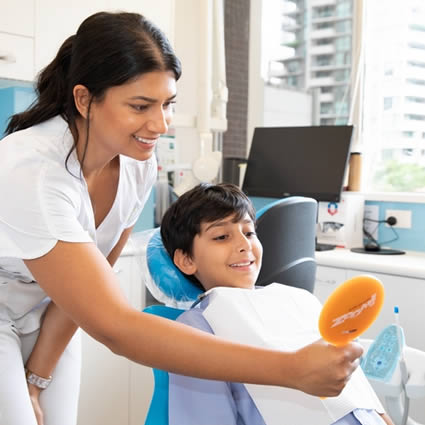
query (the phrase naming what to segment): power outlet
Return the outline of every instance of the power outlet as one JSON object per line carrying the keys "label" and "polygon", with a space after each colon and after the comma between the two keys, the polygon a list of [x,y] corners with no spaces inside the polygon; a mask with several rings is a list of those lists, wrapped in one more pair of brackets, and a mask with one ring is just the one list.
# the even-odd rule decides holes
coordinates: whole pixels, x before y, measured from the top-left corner
{"label": "power outlet", "polygon": [[[386,219],[391,216],[395,217],[397,220],[396,224],[391,227],[397,228],[401,228],[410,229],[411,227],[411,210],[386,210],[385,213],[385,219]],[[388,223],[386,226],[389,227]]]}

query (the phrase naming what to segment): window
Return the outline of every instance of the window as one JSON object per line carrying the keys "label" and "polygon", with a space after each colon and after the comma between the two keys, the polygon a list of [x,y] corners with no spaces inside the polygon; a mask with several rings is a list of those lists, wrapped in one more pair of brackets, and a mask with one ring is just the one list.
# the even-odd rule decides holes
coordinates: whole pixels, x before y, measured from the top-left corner
{"label": "window", "polygon": [[327,38],[323,38],[319,39],[315,41],[315,45],[328,45],[332,44],[332,40]]}
{"label": "window", "polygon": [[425,121],[425,115],[413,114],[406,114],[404,115],[405,119],[415,121]]}
{"label": "window", "polygon": [[320,108],[321,115],[322,114],[332,114],[333,112],[333,107],[332,103],[321,103]]}
{"label": "window", "polygon": [[424,86],[425,84],[425,80],[419,79],[409,78],[405,81],[408,83],[413,85],[417,85]]}
{"label": "window", "polygon": [[350,76],[350,70],[338,70],[334,72],[334,75],[335,81],[342,82],[347,82]]}
{"label": "window", "polygon": [[313,18],[317,19],[318,18],[323,18],[330,17],[334,15],[334,7],[332,6],[324,6],[322,7],[315,7],[313,10]]}
{"label": "window", "polygon": [[319,55],[316,57],[315,64],[317,66],[327,66],[331,65],[332,61],[332,56],[330,55]]}
{"label": "window", "polygon": [[351,21],[349,20],[342,20],[344,21],[340,21],[335,24],[335,29],[337,33],[351,33]]}
{"label": "window", "polygon": [[407,65],[413,67],[421,68],[425,68],[425,62],[422,62],[409,60],[408,62],[407,60]]}
{"label": "window", "polygon": [[419,97],[405,96],[406,102],[415,103],[425,103],[425,97]]}
{"label": "window", "polygon": [[316,78],[324,78],[329,77],[333,74],[329,71],[319,71],[314,73]]}
{"label": "window", "polygon": [[392,97],[385,97],[384,100],[384,110],[388,110],[392,108],[392,99],[393,101]]}
{"label": "window", "polygon": [[387,0],[384,5],[380,2],[370,1],[364,2],[366,8],[363,39],[368,41],[364,45],[364,72],[361,90],[364,99],[360,104],[361,111],[360,116],[363,153],[364,151],[364,189],[369,192],[408,192],[425,193],[425,151],[424,147],[425,123],[425,47],[424,36],[425,26],[420,22],[425,22],[425,2],[421,0],[406,0],[402,2],[395,0]]}
{"label": "window", "polygon": [[322,29],[333,28],[333,26],[334,26],[332,22],[322,22],[324,23],[320,23],[316,24],[316,29],[318,30]]}
{"label": "window", "polygon": [[350,49],[351,47],[351,37],[347,36],[343,36],[336,39],[335,46],[338,51],[345,51]]}
{"label": "window", "polygon": [[335,55],[335,64],[338,66],[344,66],[351,65],[351,51],[346,51],[342,52],[337,52]]}
{"label": "window", "polygon": [[341,17],[346,17],[351,15],[351,8],[352,4],[351,0],[340,0],[337,5],[336,8],[336,16]]}

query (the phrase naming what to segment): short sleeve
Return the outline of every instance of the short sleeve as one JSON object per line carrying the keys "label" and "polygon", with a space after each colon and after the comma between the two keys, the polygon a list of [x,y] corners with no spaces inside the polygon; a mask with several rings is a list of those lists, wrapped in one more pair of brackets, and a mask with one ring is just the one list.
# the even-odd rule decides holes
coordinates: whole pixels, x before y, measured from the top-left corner
{"label": "short sleeve", "polygon": [[59,240],[74,242],[89,242],[94,241],[78,219],[82,209],[82,197],[79,179],[73,176],[65,169],[64,164],[40,157],[33,152],[14,162],[5,165],[0,172],[0,197],[1,201],[0,216],[0,257],[10,257],[24,259],[30,259],[40,257],[52,249]]}

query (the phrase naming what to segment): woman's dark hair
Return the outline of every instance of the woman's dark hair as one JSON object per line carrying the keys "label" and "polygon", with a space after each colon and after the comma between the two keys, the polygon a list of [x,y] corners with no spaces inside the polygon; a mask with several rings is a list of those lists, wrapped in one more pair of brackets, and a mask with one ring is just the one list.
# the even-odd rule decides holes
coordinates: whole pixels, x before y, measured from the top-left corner
{"label": "woman's dark hair", "polygon": [[[201,223],[208,223],[223,219],[228,217],[234,214],[233,222],[239,222],[247,213],[255,224],[256,220],[254,207],[248,197],[235,185],[223,183],[214,185],[205,183],[202,183],[180,196],[169,208],[166,212],[161,222],[161,237],[165,248],[172,259],[176,250],[181,249],[183,253],[187,254],[191,256],[193,252],[193,241],[196,235],[201,233]],[[203,289],[197,278],[191,275],[185,276],[198,286]]]}
{"label": "woman's dark hair", "polygon": [[[124,84],[142,74],[154,71],[172,71],[177,81],[181,74],[181,65],[165,35],[152,23],[140,14],[121,12],[115,13],[99,12],[85,19],[80,26],[76,34],[68,38],[61,46],[54,60],[39,74],[36,86],[37,99],[26,111],[12,116],[6,130],[7,135],[43,122],[60,114],[67,122],[76,139],[78,135],[75,122],[79,114],[74,102],[73,89],[77,84],[85,85],[91,95],[89,109],[94,100],[101,101],[107,89]],[[67,160],[76,146],[76,140],[73,147],[67,156]],[[86,152],[88,140],[88,131],[84,151]],[[87,130],[89,130],[89,119],[87,119]]]}

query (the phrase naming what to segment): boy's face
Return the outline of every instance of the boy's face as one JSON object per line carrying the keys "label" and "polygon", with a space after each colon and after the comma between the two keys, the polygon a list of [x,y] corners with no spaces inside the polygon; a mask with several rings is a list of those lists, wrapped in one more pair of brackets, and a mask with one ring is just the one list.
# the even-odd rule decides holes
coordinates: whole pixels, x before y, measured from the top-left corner
{"label": "boy's face", "polygon": [[262,246],[255,233],[255,227],[248,213],[242,220],[236,223],[232,222],[233,215],[215,222],[201,223],[201,229],[200,234],[196,235],[193,242],[192,258],[177,250],[174,259],[176,264],[184,273],[195,275],[206,290],[219,286],[242,288],[252,288],[256,281],[261,267],[262,251]]}

